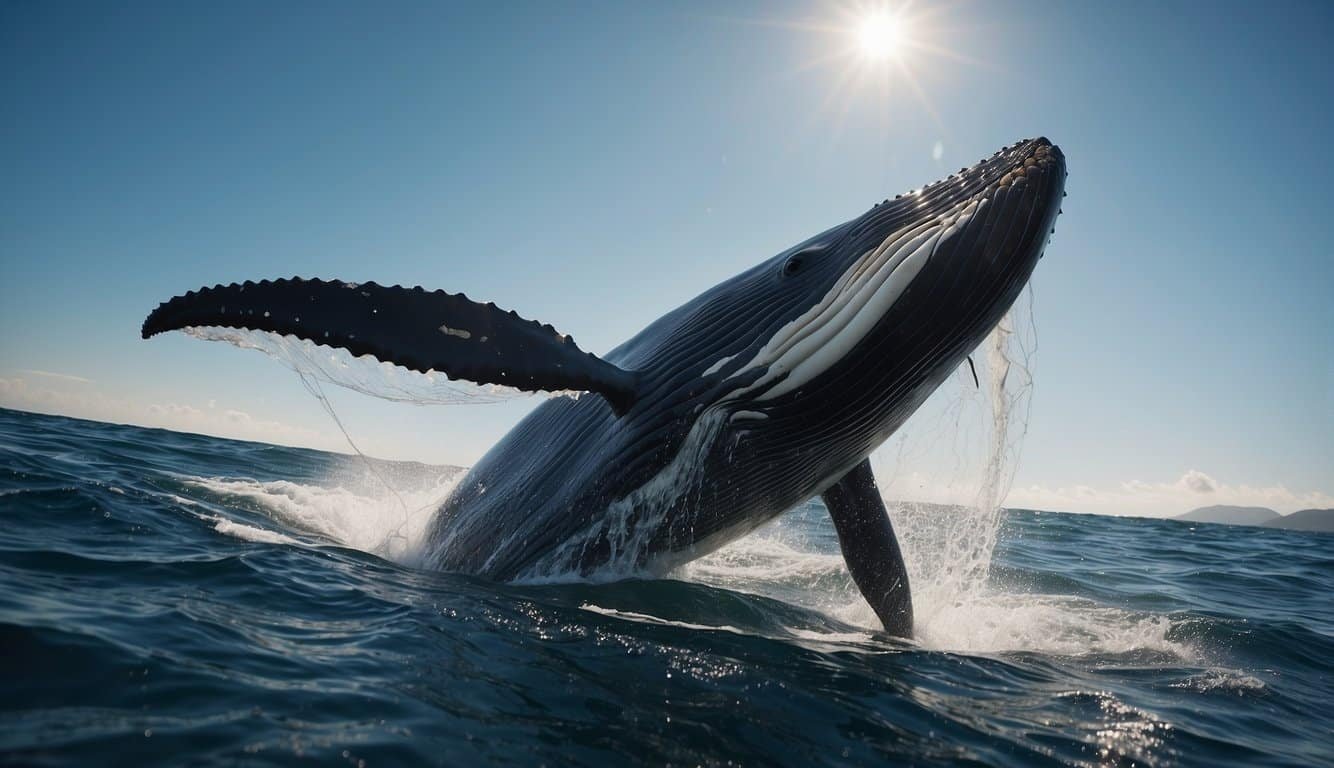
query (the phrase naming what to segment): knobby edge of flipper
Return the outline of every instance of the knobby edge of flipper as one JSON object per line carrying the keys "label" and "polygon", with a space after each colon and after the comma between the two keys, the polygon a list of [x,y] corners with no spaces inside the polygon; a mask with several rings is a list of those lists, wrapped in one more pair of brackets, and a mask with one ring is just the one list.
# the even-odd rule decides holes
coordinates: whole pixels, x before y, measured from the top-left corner
{"label": "knobby edge of flipper", "polygon": [[603,395],[618,415],[628,410],[637,399],[637,376],[580,349],[571,338],[550,326],[520,317],[517,313],[444,291],[294,277],[207,287],[175,297],[161,304],[145,319],[140,332],[145,339],[164,332],[191,327],[218,327],[265,331],[304,339],[321,345],[345,349],[357,356],[366,355],[422,373],[439,372],[453,379],[507,386],[526,391],[588,391]]}
{"label": "knobby edge of flipper", "polygon": [[876,484],[868,457],[823,492],[822,499],[835,526],[843,556],[855,583],[880,620],[886,632],[900,637],[911,638],[913,633],[913,609],[907,570],[885,506]]}

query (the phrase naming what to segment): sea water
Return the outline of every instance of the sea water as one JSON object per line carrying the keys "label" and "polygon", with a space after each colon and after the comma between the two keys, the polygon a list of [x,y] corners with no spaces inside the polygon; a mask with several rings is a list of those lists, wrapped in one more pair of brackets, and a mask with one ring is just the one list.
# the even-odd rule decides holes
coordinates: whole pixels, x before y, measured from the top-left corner
{"label": "sea water", "polygon": [[968,508],[896,504],[891,511],[913,579],[917,632],[912,642],[884,636],[846,574],[831,524],[816,500],[760,531],[661,579],[543,585],[503,584],[415,567],[430,516],[458,470],[0,410],[0,763],[28,765],[147,764],[511,764],[838,765],[879,763],[1029,765],[1334,765],[1334,535],[1011,509],[996,513],[993,541],[957,547],[961,529],[978,527]]}

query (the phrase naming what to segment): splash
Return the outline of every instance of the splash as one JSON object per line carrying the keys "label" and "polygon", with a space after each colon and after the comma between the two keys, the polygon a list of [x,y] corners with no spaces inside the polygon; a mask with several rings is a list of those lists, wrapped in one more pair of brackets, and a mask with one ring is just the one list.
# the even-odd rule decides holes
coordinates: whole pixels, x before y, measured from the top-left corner
{"label": "splash", "polygon": [[640,487],[611,503],[603,514],[592,516],[594,524],[562,545],[550,555],[541,559],[523,578],[525,583],[554,583],[571,580],[585,580],[579,565],[588,547],[604,541],[610,548],[609,561],[590,576],[596,581],[608,581],[645,574],[641,557],[667,520],[668,512],[682,499],[697,491],[701,476],[699,470],[721,431],[728,414],[724,409],[709,409],[696,420],[671,462]]}
{"label": "splash", "polygon": [[262,527],[242,524],[221,516],[204,516],[204,519],[214,523],[214,530],[219,533],[246,541],[259,543],[301,545],[300,541],[290,536]]}
{"label": "splash", "polygon": [[[935,394],[897,435],[872,458],[909,571],[915,611],[915,641],[928,648],[967,652],[1038,651],[1062,656],[1152,650],[1181,657],[1188,649],[1169,639],[1170,622],[1165,617],[1133,613],[1071,596],[1005,592],[991,582],[991,567],[1003,520],[1003,503],[1017,469],[1033,390],[1032,368],[1036,337],[1030,287],[1025,300],[1016,304],[978,348],[978,387],[966,367]],[[812,504],[743,539],[677,571],[682,577],[735,590],[753,592],[820,611],[845,623],[877,630],[880,623],[851,580],[819,506]]]}
{"label": "splash", "polygon": [[[968,649],[1020,645],[1026,631],[998,626],[1008,617],[1019,620],[1014,602],[994,589],[990,582],[991,565],[1001,527],[1004,501],[1016,471],[1026,430],[1033,380],[1031,371],[1036,338],[1031,289],[1026,289],[1027,302],[1021,302],[1005,316],[978,349],[986,354],[978,366],[979,388],[959,374],[955,388],[939,393],[944,401],[927,427],[938,431],[936,435],[922,435],[920,422],[910,426],[885,453],[897,454],[888,468],[883,455],[877,457],[877,470],[884,479],[882,491],[901,500],[886,502],[903,548],[913,590],[917,635],[922,642],[935,647]],[[1028,617],[1035,629],[1052,606],[1049,601]],[[993,613],[992,606],[1005,606]]]}
{"label": "splash", "polygon": [[[185,477],[187,486],[225,498],[229,506],[251,509],[287,529],[305,533],[412,567],[420,564],[431,518],[458,479],[457,470],[410,464],[386,466],[373,475],[353,462],[310,484],[283,480],[261,481],[245,478]],[[228,519],[217,518],[216,531],[242,539],[272,543],[300,543],[295,539],[282,533]]]}
{"label": "splash", "polygon": [[[1169,639],[1170,622],[1163,617],[1132,613],[1070,596],[1006,592],[990,582],[991,565],[1002,524],[1002,505],[1018,465],[1032,391],[1032,357],[1036,347],[1031,288],[1026,299],[1007,315],[979,348],[978,387],[966,368],[929,400],[911,422],[872,458],[912,580],[916,624],[915,641],[928,648],[968,652],[1036,651],[1064,655],[1152,650],[1185,657],[1189,650]],[[198,487],[250,502],[277,523],[409,565],[420,565],[429,522],[456,479],[428,469],[423,477],[385,476],[380,463],[363,458],[364,464],[315,484],[223,478],[193,478]],[[822,509],[810,504],[747,538],[676,570],[673,575],[738,591],[760,594],[821,612],[841,622],[875,631],[879,622],[850,579]],[[319,382],[328,382],[386,399],[417,403],[491,402],[525,394],[500,387],[484,387],[421,374],[301,340],[260,332],[191,328],[192,335],[262,351],[298,373],[314,395],[324,401]],[[667,503],[690,490],[693,459],[711,444],[715,431],[703,418],[676,462],[609,517],[612,523],[571,541],[565,555],[604,535],[619,554],[618,566],[594,576],[598,582],[638,573],[641,565],[629,557]],[[218,531],[254,541],[277,541],[278,534],[240,523],[219,520]],[[529,579],[540,581],[586,580],[555,557]]]}
{"label": "splash", "polygon": [[[442,487],[439,473],[425,491],[414,489],[422,477],[386,476],[382,463],[365,456],[323,390],[324,382],[382,399],[416,405],[493,403],[533,395],[513,388],[454,380],[439,372],[420,373],[366,355],[355,356],[345,349],[320,345],[305,339],[255,330],[212,327],[188,327],[182,330],[192,337],[260,351],[296,373],[304,388],[316,399],[361,461],[360,474],[374,482],[358,494],[337,483],[348,478],[348,469],[332,479],[334,488],[289,483],[196,479],[219,493],[232,492],[268,507],[280,521],[328,537],[343,544],[415,567],[425,560],[423,549],[427,525],[457,479],[453,477]],[[578,392],[553,392],[546,395],[578,398]],[[221,532],[244,536],[240,528],[226,530]],[[250,532],[251,539],[265,534]]]}
{"label": "splash", "polygon": [[[967,653],[1036,652],[1060,656],[1109,655],[1146,652],[1177,658],[1191,658],[1193,650],[1173,638],[1172,621],[1166,616],[1133,612],[1068,595],[1009,593],[991,588],[955,595],[913,583],[915,609],[929,618],[917,621],[914,642],[927,649]],[[675,574],[684,579],[736,591],[757,594],[823,613],[841,623],[866,629],[865,635],[840,640],[869,640],[880,628],[877,617],[855,587],[833,542],[823,540],[822,508],[812,505],[809,519],[780,520],[746,538],[679,569]]]}

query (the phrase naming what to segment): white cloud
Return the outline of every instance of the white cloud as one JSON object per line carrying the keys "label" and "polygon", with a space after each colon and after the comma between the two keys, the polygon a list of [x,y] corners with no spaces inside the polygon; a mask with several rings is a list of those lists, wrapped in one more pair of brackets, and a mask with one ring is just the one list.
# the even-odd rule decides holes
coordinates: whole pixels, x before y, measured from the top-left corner
{"label": "white cloud", "polygon": [[168,403],[170,404],[151,404],[147,406],[147,413],[152,417],[159,420],[182,420],[187,421],[196,420],[204,415],[201,411],[190,406]]}
{"label": "white cloud", "polygon": [[25,374],[47,378],[51,378],[73,383],[91,384],[93,380],[83,377],[69,374],[33,369],[25,369],[18,372]]}
{"label": "white cloud", "polygon": [[[916,456],[901,457],[890,451],[873,455],[873,465],[881,491],[887,499],[966,505],[995,503],[991,500],[999,495],[999,503],[1006,507],[1126,516],[1167,517],[1179,515],[1199,507],[1218,504],[1244,506],[1264,506],[1285,514],[1301,509],[1334,507],[1334,496],[1320,489],[1293,490],[1282,484],[1266,485],[1224,482],[1199,469],[1188,469],[1172,480],[1150,481],[1131,479],[1109,486],[1074,483],[1068,485],[1034,484],[1005,488],[1010,476],[1004,472],[990,476],[983,467],[969,466],[966,461],[956,466],[933,466]],[[993,494],[982,485],[988,479],[999,483]]]}
{"label": "white cloud", "polygon": [[[69,388],[33,383],[22,377],[0,378],[0,406],[119,423],[123,423],[248,440],[346,451],[346,443],[337,435],[270,420],[258,419],[244,411],[232,409],[218,410],[212,400],[206,410],[183,403],[137,403],[126,399],[109,396],[87,386]],[[78,384],[92,383],[82,379]]]}
{"label": "white cloud", "polygon": [[1282,513],[1313,507],[1334,507],[1334,496],[1320,491],[1293,491],[1283,485],[1260,486],[1244,484],[1233,485],[1219,482],[1204,472],[1192,468],[1174,482],[1125,481],[1113,488],[1095,488],[1084,485],[1054,487],[1038,484],[1011,489],[1005,505],[1013,507],[1132,516],[1174,516],[1198,507],[1216,504],[1270,507]]}
{"label": "white cloud", "polygon": [[1178,483],[1190,490],[1199,493],[1211,493],[1215,492],[1217,486],[1214,480],[1208,475],[1197,470],[1191,469],[1182,476]]}

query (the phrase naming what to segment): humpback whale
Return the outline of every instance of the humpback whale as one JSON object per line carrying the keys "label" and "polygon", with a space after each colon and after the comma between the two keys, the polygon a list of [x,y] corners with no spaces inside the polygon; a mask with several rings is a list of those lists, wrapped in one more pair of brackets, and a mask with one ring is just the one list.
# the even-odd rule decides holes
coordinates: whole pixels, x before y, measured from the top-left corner
{"label": "humpback whale", "polygon": [[913,618],[907,571],[868,458],[969,355],[1012,305],[1043,254],[1064,196],[1065,158],[1046,137],[1016,143],[949,177],[877,205],[700,294],[599,358],[553,328],[459,294],[359,283],[293,278],[203,288],[168,300],[146,317],[143,338],[170,330],[207,326],[258,330],[293,336],[423,372],[531,391],[579,391],[583,397],[553,397],[535,408],[469,470],[433,515],[423,565],[504,580],[659,573],[718,548],[814,496],[823,497],[852,578],[889,633],[911,637]]}

